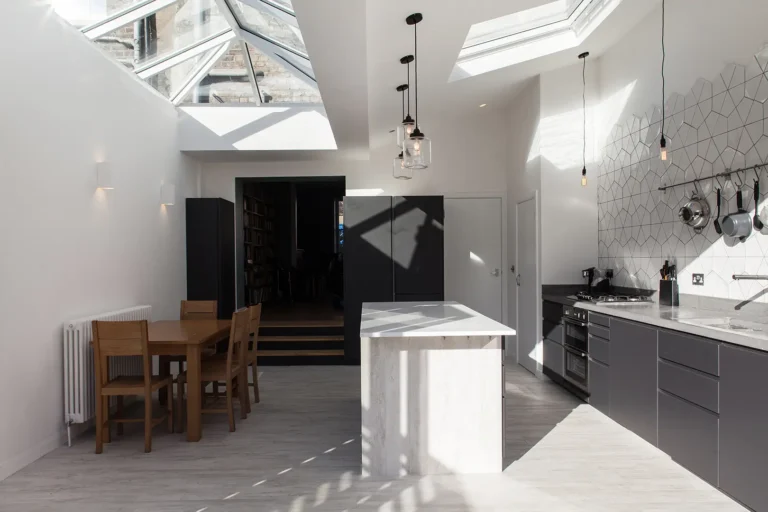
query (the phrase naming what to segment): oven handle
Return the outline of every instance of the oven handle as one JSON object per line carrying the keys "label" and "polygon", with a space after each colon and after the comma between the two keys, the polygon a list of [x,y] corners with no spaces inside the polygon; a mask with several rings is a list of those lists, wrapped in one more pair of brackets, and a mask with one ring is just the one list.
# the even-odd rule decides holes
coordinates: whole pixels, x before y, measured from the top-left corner
{"label": "oven handle", "polygon": [[576,350],[570,347],[571,346],[564,345],[564,349],[574,355],[581,357],[587,357],[588,355],[578,350]]}
{"label": "oven handle", "polygon": [[587,327],[588,325],[587,323],[581,322],[567,318],[563,318],[563,322],[580,327]]}

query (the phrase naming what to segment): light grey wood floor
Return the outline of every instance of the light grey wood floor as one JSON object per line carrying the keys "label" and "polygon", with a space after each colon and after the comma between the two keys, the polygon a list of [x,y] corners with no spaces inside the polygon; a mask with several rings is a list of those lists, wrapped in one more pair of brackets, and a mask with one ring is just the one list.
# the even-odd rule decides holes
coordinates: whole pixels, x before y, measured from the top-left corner
{"label": "light grey wood floor", "polygon": [[0,484],[0,509],[4,512],[151,512],[294,512],[531,511],[595,512],[638,511],[739,511],[744,509],[679,466],[662,453],[553,384],[535,378],[514,364],[507,369],[507,465],[505,472],[497,475],[410,477],[396,481],[360,479],[361,452],[358,367],[267,367],[261,377],[262,401],[247,420],[237,422],[237,433],[228,434],[225,416],[206,416],[202,442],[187,444],[181,435],[167,435],[158,427],[152,454],[144,454],[141,433],[128,431],[122,439],[115,436],[102,455],[93,454],[93,437],[84,435],[72,448],[60,448]]}

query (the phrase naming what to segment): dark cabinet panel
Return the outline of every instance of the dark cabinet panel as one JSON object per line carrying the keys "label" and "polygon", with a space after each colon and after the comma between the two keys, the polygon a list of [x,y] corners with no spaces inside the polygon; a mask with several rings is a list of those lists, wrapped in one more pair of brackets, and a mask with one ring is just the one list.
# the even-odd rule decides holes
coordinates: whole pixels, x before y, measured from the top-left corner
{"label": "dark cabinet panel", "polygon": [[391,215],[392,197],[344,197],[344,243],[345,359],[349,362],[358,362],[360,357],[360,345],[359,338],[362,302],[390,302],[394,300],[394,286],[392,269],[391,248],[392,237],[391,228]]}
{"label": "dark cabinet panel", "polygon": [[610,408],[612,418],[653,445],[657,445],[657,329],[613,318],[610,322],[611,329],[610,356],[611,369],[610,376],[611,387]]}
{"label": "dark cabinet panel", "polygon": [[602,326],[596,324],[590,323],[588,327],[589,333],[592,337],[593,336],[601,338],[606,341],[610,340],[610,330]]}
{"label": "dark cabinet panel", "polygon": [[589,312],[588,316],[589,322],[595,324],[610,328],[610,317],[593,312]]}
{"label": "dark cabinet panel", "polygon": [[717,342],[669,331],[659,330],[659,358],[675,362],[716,376],[719,375],[719,356],[718,349],[719,345]]}
{"label": "dark cabinet panel", "polygon": [[660,360],[659,363],[658,388],[716,413],[719,411],[718,398],[719,400],[718,379],[690,369]]}
{"label": "dark cabinet panel", "polygon": [[563,343],[563,326],[559,323],[554,323],[549,321],[545,319],[543,322],[543,337],[562,345]]}
{"label": "dark cabinet panel", "polygon": [[565,350],[563,346],[548,339],[543,339],[543,363],[544,367],[549,369],[559,376],[564,376]]}
{"label": "dark cabinet panel", "polygon": [[186,204],[187,285],[187,300],[216,300],[218,304],[218,316],[222,319],[230,319],[235,307],[235,277],[234,206],[231,202],[217,198],[187,198]]}
{"label": "dark cabinet panel", "polygon": [[610,343],[593,336],[590,331],[588,338],[588,352],[591,358],[604,364],[609,365],[611,364],[610,355]]}
{"label": "dark cabinet panel", "polygon": [[731,345],[722,344],[720,348],[720,489],[756,511],[768,511],[768,490],[765,473],[768,462],[768,395],[766,391],[766,377],[768,373],[768,353],[739,348]]}
{"label": "dark cabinet panel", "polygon": [[543,301],[543,308],[542,313],[545,320],[555,323],[559,323],[563,316],[563,305],[549,301]]}
{"label": "dark cabinet panel", "polygon": [[605,415],[610,416],[611,392],[610,367],[594,360],[590,358],[589,363],[589,403],[594,407]]}
{"label": "dark cabinet panel", "polygon": [[394,274],[395,288],[398,294],[423,294],[439,296],[439,300],[443,300],[444,292],[444,238],[443,234],[444,216],[444,201],[442,196],[410,196],[392,198],[392,257],[394,264]]}
{"label": "dark cabinet panel", "polygon": [[658,425],[658,446],[674,460],[714,486],[718,485],[718,415],[659,390],[658,395],[659,410]]}

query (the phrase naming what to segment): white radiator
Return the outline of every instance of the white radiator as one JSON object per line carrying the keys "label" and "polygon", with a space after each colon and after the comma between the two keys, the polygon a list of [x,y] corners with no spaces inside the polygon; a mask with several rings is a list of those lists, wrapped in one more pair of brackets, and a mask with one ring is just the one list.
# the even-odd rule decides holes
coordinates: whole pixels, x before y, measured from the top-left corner
{"label": "white radiator", "polygon": [[[69,429],[70,424],[85,423],[95,417],[95,403],[94,358],[92,344],[92,320],[110,321],[151,320],[151,306],[137,306],[134,307],[70,321],[64,324],[63,340],[64,344],[64,420]],[[127,356],[125,357],[110,357],[110,377],[118,376],[143,375],[142,360],[140,356]]]}

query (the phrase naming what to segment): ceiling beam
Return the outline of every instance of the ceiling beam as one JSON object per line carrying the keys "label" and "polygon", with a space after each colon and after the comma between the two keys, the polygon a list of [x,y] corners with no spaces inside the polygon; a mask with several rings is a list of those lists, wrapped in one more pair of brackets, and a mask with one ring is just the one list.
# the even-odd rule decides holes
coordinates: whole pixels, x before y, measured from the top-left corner
{"label": "ceiling beam", "polygon": [[211,69],[216,63],[229,49],[232,43],[228,42],[223,44],[207,59],[198,64],[197,69],[193,71],[188,80],[180,87],[178,91],[173,94],[170,99],[174,105],[179,105],[191,90],[195,87],[207,76]]}
{"label": "ceiling beam", "polygon": [[124,26],[144,18],[177,2],[179,0],[145,0],[87,27],[85,27],[81,30],[84,35],[92,40],[114,31]]}

